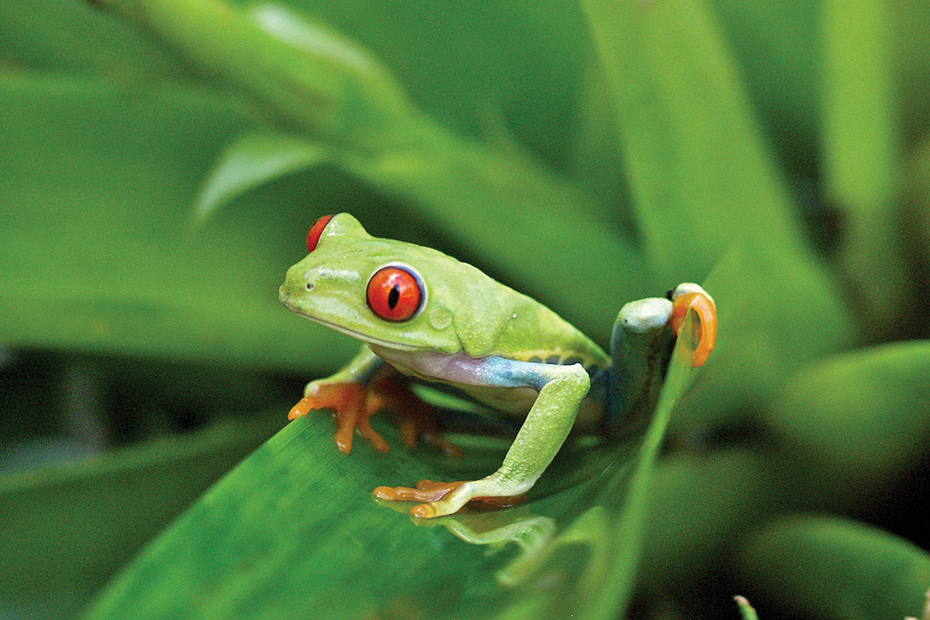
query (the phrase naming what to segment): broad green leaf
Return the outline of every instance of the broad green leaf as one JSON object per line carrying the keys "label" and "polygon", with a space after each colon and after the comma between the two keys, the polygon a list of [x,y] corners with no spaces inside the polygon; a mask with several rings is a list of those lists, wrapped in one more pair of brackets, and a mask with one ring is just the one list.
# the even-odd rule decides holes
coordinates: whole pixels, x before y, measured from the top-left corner
{"label": "broad green leaf", "polygon": [[53,468],[0,476],[0,554],[6,561],[0,585],[0,615],[17,608],[30,618],[60,618],[72,615],[146,542],[197,498],[212,483],[283,424],[284,407],[274,415],[257,420],[227,422],[186,436],[166,439],[118,451],[65,468]]}
{"label": "broad green leaf", "polygon": [[784,392],[766,421],[798,456],[799,474],[804,492],[832,504],[849,497],[861,498],[872,489],[877,489],[924,457],[930,433],[930,341],[923,340],[882,345],[822,359],[797,371],[786,386]]}
{"label": "broad green leaf", "polygon": [[930,582],[930,554],[905,540],[879,530],[835,517],[802,515],[777,519],[767,524],[744,547],[739,556],[739,575],[748,588],[761,594],[754,596],[755,602],[762,603],[762,591],[766,602],[792,617],[814,617],[827,619],[866,620],[877,618],[920,617]]}
{"label": "broad green leaf", "polygon": [[845,237],[840,248],[842,266],[848,278],[854,282],[870,332],[878,326],[896,320],[909,311],[904,295],[907,277],[904,246],[900,237],[901,207],[902,141],[897,84],[894,68],[893,19],[892,9],[881,0],[857,0],[850,2],[827,0],[823,6],[824,83],[822,100],[824,193],[845,215]]}
{"label": "broad green leaf", "polygon": [[686,0],[649,4],[633,0],[585,0],[583,4],[594,36],[618,124],[621,149],[631,191],[636,221],[643,237],[647,258],[660,276],[668,280],[682,279],[701,280],[734,241],[748,239],[771,252],[793,252],[803,245],[788,194],[758,126],[737,73],[734,62],[709,7],[701,0]]}
{"label": "broad green leaf", "polygon": [[304,223],[296,233],[292,222],[302,209],[298,193],[278,193],[270,197],[280,210],[242,209],[235,218],[216,217],[195,232],[190,229],[190,203],[200,179],[222,144],[254,122],[240,107],[217,97],[170,88],[146,90],[146,96],[128,97],[122,90],[85,80],[8,78],[0,82],[0,92],[9,109],[0,128],[0,168],[4,190],[0,202],[0,272],[5,276],[0,298],[0,341],[10,345],[131,353],[162,357],[210,360],[230,363],[326,370],[355,349],[351,340],[314,326],[286,312],[277,301],[277,290],[289,265],[303,256]]}
{"label": "broad green leaf", "polygon": [[[377,485],[409,484],[416,479],[470,478],[501,457],[504,446],[489,443],[490,451],[466,447],[463,461],[396,450],[383,456],[359,440],[348,457],[334,449],[330,416],[316,414],[294,421],[228,475],[144,551],[88,612],[86,619],[133,618],[269,618],[320,612],[334,619],[396,614],[454,618],[515,618],[531,609],[550,617],[612,618],[627,605],[636,578],[640,544],[648,512],[651,476],[671,410],[691,381],[690,352],[695,344],[689,324],[685,324],[654,419],[640,447],[607,444],[564,454],[526,504],[498,514],[511,520],[492,529],[509,531],[506,535],[478,534],[474,514],[455,515],[434,521],[415,522],[391,505],[376,504],[368,493]],[[529,539],[521,556],[499,551],[503,543]],[[499,552],[489,555],[483,545],[496,541]],[[398,433],[388,428],[388,437],[395,441]]]}
{"label": "broad green leaf", "polygon": [[325,163],[329,159],[323,148],[286,134],[267,132],[245,134],[236,138],[219,157],[212,172],[205,182],[195,204],[195,218],[203,220],[226,203],[269,181]]}

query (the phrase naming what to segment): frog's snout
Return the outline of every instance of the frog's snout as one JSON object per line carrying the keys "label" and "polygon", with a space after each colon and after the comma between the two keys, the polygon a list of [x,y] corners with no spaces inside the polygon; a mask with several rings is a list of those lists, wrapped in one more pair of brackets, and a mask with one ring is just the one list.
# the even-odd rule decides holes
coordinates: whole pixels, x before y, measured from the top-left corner
{"label": "frog's snout", "polygon": [[[303,287],[295,284],[293,280],[289,279],[283,283],[279,289],[279,299],[282,303],[290,308],[299,298]],[[311,284],[307,286],[307,290],[311,290],[314,286]]]}
{"label": "frog's snout", "polygon": [[289,308],[296,303],[307,293],[311,291],[315,288],[315,279],[310,277],[310,273],[303,269],[297,269],[295,265],[288,272],[284,282],[279,289],[279,300]]}

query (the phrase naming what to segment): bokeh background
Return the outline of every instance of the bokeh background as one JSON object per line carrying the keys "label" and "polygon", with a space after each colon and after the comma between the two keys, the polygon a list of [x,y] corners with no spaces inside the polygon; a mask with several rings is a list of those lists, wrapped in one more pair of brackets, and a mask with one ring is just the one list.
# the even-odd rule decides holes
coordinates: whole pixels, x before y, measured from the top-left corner
{"label": "bokeh background", "polygon": [[[764,618],[896,618],[919,615],[930,583],[930,450],[930,4],[921,1],[561,0],[470,2],[284,0],[274,4],[172,0],[15,0],[0,8],[0,617],[277,617],[289,613],[365,618],[486,617],[738,617],[731,595],[746,594]],[[321,214],[351,211],[372,234],[440,248],[547,304],[605,345],[620,305],[689,280],[707,283],[721,310],[720,348],[672,414],[657,461],[636,461],[639,437],[623,455],[598,447],[576,468],[557,462],[553,485],[529,510],[555,519],[557,536],[514,586],[492,576],[520,555],[502,542],[491,560],[442,528],[419,527],[367,499],[370,482],[392,476],[409,485],[427,464],[441,473],[462,470],[423,451],[394,450],[387,461],[361,448],[341,462],[329,442],[328,415],[285,428],[286,414],[307,380],[336,370],[357,348],[350,339],[293,317],[276,300],[286,267],[302,258],[305,231]],[[584,479],[616,491],[617,506],[580,492]],[[649,478],[646,496],[618,463],[628,460]],[[466,436],[469,422],[456,417],[449,427]],[[206,495],[207,489],[251,453],[248,460]],[[571,536],[591,544],[578,552]]]}

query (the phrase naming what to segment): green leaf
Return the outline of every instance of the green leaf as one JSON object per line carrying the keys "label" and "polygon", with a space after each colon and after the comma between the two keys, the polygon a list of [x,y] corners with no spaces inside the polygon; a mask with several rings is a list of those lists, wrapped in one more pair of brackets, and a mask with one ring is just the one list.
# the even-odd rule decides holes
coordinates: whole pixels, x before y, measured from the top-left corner
{"label": "green leaf", "polygon": [[845,215],[845,236],[840,249],[841,266],[855,284],[858,295],[857,302],[863,306],[867,332],[875,332],[877,326],[898,320],[910,311],[905,296],[906,278],[905,249],[901,237],[901,208],[900,203],[903,139],[900,127],[898,93],[894,68],[893,11],[881,0],[857,0],[850,2],[829,0],[823,6],[824,43],[823,142],[824,193]]}
{"label": "green leaf", "polygon": [[[256,365],[326,370],[356,347],[351,340],[297,319],[279,305],[276,292],[287,267],[303,255],[303,232],[295,233],[292,221],[304,216],[298,193],[277,193],[264,199],[278,205],[278,211],[257,208],[238,211],[235,218],[214,217],[208,226],[191,231],[189,205],[202,175],[223,144],[256,123],[241,107],[215,96],[173,88],[151,88],[145,97],[129,97],[121,90],[92,80],[10,78],[0,81],[0,94],[10,109],[0,127],[0,164],[5,196],[0,205],[0,270],[5,278],[0,297],[0,341],[10,345],[117,352]],[[315,350],[327,350],[327,355],[312,355]]]}
{"label": "green leaf", "polygon": [[220,155],[213,170],[204,183],[195,205],[195,219],[202,221],[223,205],[259,186],[278,178],[325,163],[330,159],[323,148],[288,134],[273,132],[251,132],[237,137]]}
{"label": "green leaf", "polygon": [[905,540],[873,528],[834,517],[816,516],[796,516],[777,519],[765,525],[740,553],[739,570],[747,588],[760,593],[753,598],[760,604],[765,591],[765,600],[792,617],[812,617],[828,619],[863,620],[878,618],[919,617],[930,582],[930,554]]}
{"label": "green leaf", "polygon": [[[457,618],[518,617],[530,608],[551,617],[612,618],[627,605],[637,573],[639,549],[648,510],[651,475],[671,411],[692,378],[689,355],[695,344],[687,324],[680,339],[654,421],[636,453],[627,445],[607,445],[563,455],[534,492],[532,501],[499,514],[518,526],[509,536],[469,536],[478,526],[468,513],[418,524],[389,505],[377,505],[368,493],[377,485],[409,484],[418,478],[473,477],[503,454],[499,447],[488,452],[467,447],[464,461],[395,450],[385,457],[359,440],[348,457],[334,449],[330,416],[315,414],[293,422],[235,469],[145,550],[87,613],[86,619],[124,618],[266,618],[299,615],[325,608],[327,617],[337,619],[391,614]],[[482,546],[466,542],[469,537],[483,542],[536,539],[533,553],[515,557],[510,553],[487,554]],[[546,519],[556,525],[550,537],[546,535]],[[398,437],[395,430],[387,429],[389,440]]]}
{"label": "green leaf", "polygon": [[923,340],[877,346],[823,359],[806,367],[792,377],[766,422],[790,448],[799,467],[799,479],[805,494],[830,503],[868,496],[871,488],[877,490],[925,456],[927,442],[930,437],[930,341]]}
{"label": "green leaf", "polygon": [[660,276],[668,281],[703,280],[711,268],[735,241],[749,239],[772,252],[792,252],[803,245],[788,194],[755,119],[735,68],[735,64],[708,6],[700,0],[685,0],[645,4],[636,0],[585,0],[584,6],[602,64],[619,129],[620,146],[634,202],[635,215],[649,260]]}
{"label": "green leaf", "polygon": [[0,476],[0,552],[7,562],[0,584],[0,609],[29,609],[29,617],[65,617],[74,614],[139,548],[197,498],[206,488],[283,424],[282,410],[258,420],[226,422],[186,436],[160,440],[115,452],[65,468],[53,468]]}

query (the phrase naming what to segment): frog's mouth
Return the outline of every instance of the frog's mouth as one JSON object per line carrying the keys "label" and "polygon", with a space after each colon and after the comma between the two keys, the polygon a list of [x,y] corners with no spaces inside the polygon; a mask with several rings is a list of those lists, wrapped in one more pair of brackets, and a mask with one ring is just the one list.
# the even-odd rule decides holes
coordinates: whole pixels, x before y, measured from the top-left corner
{"label": "frog's mouth", "polygon": [[309,316],[287,306],[292,312],[306,319],[325,326],[335,331],[345,334],[370,345],[374,345],[388,349],[399,351],[417,351],[422,350],[422,347],[391,341],[384,340],[370,335],[358,330],[353,329],[321,319]]}

